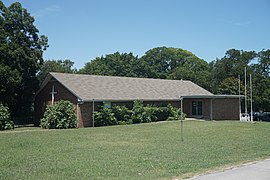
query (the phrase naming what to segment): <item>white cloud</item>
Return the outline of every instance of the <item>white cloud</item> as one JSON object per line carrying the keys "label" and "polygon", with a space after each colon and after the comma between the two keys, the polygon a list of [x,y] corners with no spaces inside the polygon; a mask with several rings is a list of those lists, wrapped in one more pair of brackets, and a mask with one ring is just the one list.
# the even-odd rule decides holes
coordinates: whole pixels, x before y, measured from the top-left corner
{"label": "white cloud", "polygon": [[231,25],[245,28],[249,27],[252,23],[251,21],[228,21]]}
{"label": "white cloud", "polygon": [[56,5],[54,5],[41,9],[34,13],[33,14],[34,17],[37,18],[52,14],[52,13],[56,13],[61,11],[61,10],[60,6]]}

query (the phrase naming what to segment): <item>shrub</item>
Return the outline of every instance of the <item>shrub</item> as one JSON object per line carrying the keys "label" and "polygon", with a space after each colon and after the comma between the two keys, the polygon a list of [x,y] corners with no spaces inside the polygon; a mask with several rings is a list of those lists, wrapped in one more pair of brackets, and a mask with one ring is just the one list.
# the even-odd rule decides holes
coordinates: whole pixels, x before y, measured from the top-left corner
{"label": "shrub", "polygon": [[125,106],[113,106],[112,109],[112,113],[114,113],[114,116],[118,122],[118,124],[122,125],[127,124],[132,124],[132,120],[131,117],[132,111],[130,110]]}
{"label": "shrub", "polygon": [[99,111],[95,111],[94,114],[95,126],[103,126],[116,125],[118,124],[117,120],[114,116],[114,114],[110,108],[101,107]]}
{"label": "shrub", "polygon": [[156,110],[154,111],[154,115],[157,117],[157,121],[164,121],[168,119],[170,114],[169,109],[166,107],[160,107],[156,108]]}
{"label": "shrub", "polygon": [[186,114],[182,113],[181,109],[173,107],[173,106],[169,104],[168,106],[167,104],[168,112],[169,116],[167,120],[179,120],[182,119],[180,118],[185,119],[185,115]]}
{"label": "shrub", "polygon": [[131,118],[132,118],[133,123],[140,123],[144,121],[143,118],[144,118],[143,115],[144,110],[143,106],[143,102],[138,100],[137,100],[135,101],[134,101],[133,105]]}
{"label": "shrub", "polygon": [[143,123],[156,122],[158,118],[157,119],[156,112],[159,111],[159,108],[154,106],[148,105],[142,109],[144,110],[144,111],[142,115],[142,121]]}
{"label": "shrub", "polygon": [[0,130],[5,130],[14,129],[14,125],[13,121],[11,121],[10,115],[8,107],[4,106],[1,102],[0,105]]}
{"label": "shrub", "polygon": [[52,105],[48,105],[46,108],[46,110],[44,116],[41,120],[40,126],[43,128],[53,129],[74,128],[76,127],[77,119],[76,117],[74,108],[72,103],[68,101],[61,100]]}

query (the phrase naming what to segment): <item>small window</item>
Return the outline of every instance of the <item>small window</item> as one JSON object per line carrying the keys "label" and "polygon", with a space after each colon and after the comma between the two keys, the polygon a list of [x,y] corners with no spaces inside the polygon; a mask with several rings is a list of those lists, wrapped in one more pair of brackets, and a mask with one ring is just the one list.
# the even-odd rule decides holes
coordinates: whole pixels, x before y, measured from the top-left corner
{"label": "small window", "polygon": [[104,108],[111,108],[111,102],[109,101],[104,101],[103,104]]}
{"label": "small window", "polygon": [[202,114],[203,109],[202,108],[202,101],[192,101],[192,115],[197,116],[201,116]]}

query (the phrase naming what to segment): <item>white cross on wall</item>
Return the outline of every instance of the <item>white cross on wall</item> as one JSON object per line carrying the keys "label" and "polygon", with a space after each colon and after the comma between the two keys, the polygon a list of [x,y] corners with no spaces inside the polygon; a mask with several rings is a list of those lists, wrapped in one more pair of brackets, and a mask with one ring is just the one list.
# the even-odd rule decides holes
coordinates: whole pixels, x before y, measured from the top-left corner
{"label": "white cross on wall", "polygon": [[53,105],[54,103],[54,95],[58,93],[56,92],[55,91],[54,84],[52,87],[52,92],[50,92],[52,100],[53,101],[51,101]]}

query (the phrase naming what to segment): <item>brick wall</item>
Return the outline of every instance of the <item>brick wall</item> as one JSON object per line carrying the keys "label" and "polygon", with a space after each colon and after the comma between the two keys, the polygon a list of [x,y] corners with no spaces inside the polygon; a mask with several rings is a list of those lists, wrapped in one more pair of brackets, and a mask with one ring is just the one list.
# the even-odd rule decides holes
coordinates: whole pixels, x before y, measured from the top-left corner
{"label": "brick wall", "polygon": [[[237,98],[233,99],[226,99],[222,98],[220,99],[212,99],[212,119],[215,120],[238,120],[239,118],[239,105],[238,100]],[[205,119],[211,119],[210,113],[211,111],[211,100],[209,99],[184,99],[183,102],[183,110],[186,115],[187,113],[187,117],[195,117]],[[193,116],[192,113],[192,101],[202,101],[203,110],[202,111],[203,116]]]}
{"label": "brick wall", "polygon": [[74,104],[75,110],[76,113],[77,111],[77,105],[76,107],[77,101],[77,97],[75,96],[62,85],[57,81],[52,79],[52,80],[48,82],[42,90],[36,95],[35,99],[35,103],[34,108],[35,108],[34,119],[36,125],[39,125],[40,119],[43,118],[46,107],[48,105],[52,103],[52,97],[50,93],[52,91],[52,87],[54,84],[55,90],[56,92],[54,101],[56,102],[57,101],[61,100],[61,99],[70,101]]}
{"label": "brick wall", "polygon": [[[208,99],[184,99],[183,102],[183,111],[187,116],[188,117],[192,117],[206,119],[210,119],[210,100]],[[201,101],[202,103],[202,116],[193,116],[192,113],[192,101]]]}
{"label": "brick wall", "polygon": [[235,99],[214,99],[213,102],[213,119],[218,120],[239,120],[239,101],[236,97]]}

